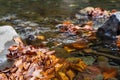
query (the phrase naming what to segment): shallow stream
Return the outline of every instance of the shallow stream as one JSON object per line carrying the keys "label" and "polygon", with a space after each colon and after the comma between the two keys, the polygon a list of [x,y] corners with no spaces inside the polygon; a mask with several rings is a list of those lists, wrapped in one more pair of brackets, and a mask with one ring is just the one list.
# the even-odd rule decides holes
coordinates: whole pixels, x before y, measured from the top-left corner
{"label": "shallow stream", "polygon": [[[5,25],[12,25],[16,30],[23,40],[24,39],[30,35],[42,35],[46,37],[47,39],[45,40],[50,42],[46,45],[53,49],[56,46],[53,46],[55,41],[61,43],[70,43],[75,41],[76,37],[77,36],[65,38],[67,37],[63,34],[58,35],[60,33],[56,32],[58,31],[55,26],[60,23],[66,20],[71,20],[71,18],[74,22],[75,13],[81,9],[89,6],[98,7],[100,7],[109,10],[115,9],[120,10],[120,4],[119,6],[120,0],[98,0],[100,1],[94,0],[0,0],[0,26]],[[63,53],[65,52],[64,49],[63,50],[59,44],[60,48],[55,48],[60,54],[57,55],[59,56],[64,55],[64,57],[68,57]],[[97,47],[95,44],[95,47],[91,47],[95,50],[100,48],[101,50],[106,52],[106,53],[110,53],[111,50],[109,50],[105,48],[104,49],[97,45]],[[74,56],[78,56],[82,54],[73,54]],[[119,65],[120,63],[120,61],[118,61],[117,65]],[[36,42],[32,44],[37,44],[39,43],[39,40],[38,43]],[[61,36],[62,35],[62,37],[58,37]],[[115,66],[116,64],[116,63],[114,64]],[[80,51],[79,53],[81,53]],[[70,54],[69,56],[71,56]],[[110,63],[112,64],[114,63]],[[111,53],[112,55],[112,52]]]}

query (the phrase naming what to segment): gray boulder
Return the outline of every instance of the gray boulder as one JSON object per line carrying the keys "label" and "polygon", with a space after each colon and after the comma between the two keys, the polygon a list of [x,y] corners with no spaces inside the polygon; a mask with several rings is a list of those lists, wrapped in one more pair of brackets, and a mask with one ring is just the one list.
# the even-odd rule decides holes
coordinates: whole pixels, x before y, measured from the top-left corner
{"label": "gray boulder", "polygon": [[5,44],[10,41],[12,41],[13,38],[17,36],[18,36],[18,35],[14,29],[12,28],[14,27],[8,26],[1,26],[0,29],[0,52],[5,49]]}
{"label": "gray boulder", "polygon": [[115,12],[117,13],[112,14],[108,20],[100,27],[99,27],[97,31],[97,35],[100,39],[104,40],[108,39],[107,40],[109,39],[110,40],[115,40],[117,35],[119,35],[120,33],[120,12]]}
{"label": "gray boulder", "polygon": [[1,26],[0,29],[0,69],[3,69],[6,65],[7,67],[10,66],[11,62],[7,61],[6,54],[8,54],[8,49],[12,44],[16,44],[15,43],[13,40],[14,37],[18,37],[18,35],[12,26]]}

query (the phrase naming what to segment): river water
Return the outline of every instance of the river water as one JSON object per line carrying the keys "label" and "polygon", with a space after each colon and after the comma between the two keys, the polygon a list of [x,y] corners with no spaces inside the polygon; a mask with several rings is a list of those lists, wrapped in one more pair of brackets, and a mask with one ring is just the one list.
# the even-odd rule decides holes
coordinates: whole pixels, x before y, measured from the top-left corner
{"label": "river water", "polygon": [[21,16],[19,17],[25,17],[23,18],[27,17],[35,19],[36,18],[42,16],[48,17],[49,16],[69,16],[71,15],[76,11],[83,8],[88,6],[99,7],[110,10],[113,9],[115,9],[120,10],[120,4],[119,6],[120,0],[98,0],[100,1],[94,0],[0,0],[0,16],[4,16],[10,14],[16,14]]}
{"label": "river water", "polygon": [[[79,10],[89,6],[98,7],[100,7],[109,10],[115,9],[120,10],[120,4],[119,6],[120,0],[0,0],[0,26],[4,25],[8,25],[17,26],[17,29],[15,26],[15,28],[20,35],[23,39],[27,36],[25,35],[37,33],[37,32],[34,32],[35,31],[39,30],[40,31],[37,31],[42,33],[46,38],[46,36],[50,38],[52,35],[52,37],[56,35],[57,34],[52,34],[55,32],[52,30],[53,33],[49,34],[50,30],[49,27],[54,27],[58,24],[59,20],[63,20],[69,18],[69,17],[73,17],[78,10],[79,12]],[[44,34],[44,32],[49,32],[46,34]],[[43,27],[45,26],[47,26],[48,27]],[[35,30],[32,32],[33,31],[30,30]],[[40,28],[40,30],[39,29],[37,28]],[[56,20],[57,18],[57,22]],[[30,25],[31,27],[29,27]],[[40,27],[41,25],[42,27]],[[30,28],[32,27],[32,29]],[[62,39],[61,41],[63,41]]]}

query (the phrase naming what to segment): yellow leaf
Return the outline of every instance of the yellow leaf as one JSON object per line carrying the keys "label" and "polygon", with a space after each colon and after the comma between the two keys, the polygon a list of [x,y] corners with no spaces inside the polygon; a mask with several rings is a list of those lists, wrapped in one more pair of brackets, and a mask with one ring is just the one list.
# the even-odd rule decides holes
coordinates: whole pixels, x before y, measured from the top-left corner
{"label": "yellow leaf", "polygon": [[77,49],[85,48],[87,46],[83,44],[79,44],[75,43],[74,42],[73,47]]}
{"label": "yellow leaf", "polygon": [[79,61],[79,63],[75,65],[79,66],[82,70],[83,70],[87,68],[87,66],[83,61]]}
{"label": "yellow leaf", "polygon": [[76,50],[74,49],[72,49],[66,46],[64,46],[64,48],[67,52],[71,52]]}
{"label": "yellow leaf", "polygon": [[50,79],[52,80],[59,80],[59,79],[55,77],[55,78]]}
{"label": "yellow leaf", "polygon": [[60,76],[60,80],[69,80],[69,79],[66,75],[66,74],[62,72],[58,72],[59,76]]}
{"label": "yellow leaf", "polygon": [[60,68],[64,65],[62,64],[58,64],[58,62],[55,66],[55,71],[58,72],[56,71],[60,70]]}
{"label": "yellow leaf", "polygon": [[43,53],[41,52],[37,52],[37,55],[41,55]]}
{"label": "yellow leaf", "polygon": [[73,43],[69,44],[69,46],[74,47],[72,48],[79,49],[86,48],[88,44],[87,43],[86,41],[82,40],[78,41],[77,41]]}
{"label": "yellow leaf", "polygon": [[75,74],[72,70],[68,70],[66,73],[70,80],[73,80],[74,76],[75,78]]}
{"label": "yellow leaf", "polygon": [[83,61],[79,61],[79,62],[75,64],[70,64],[72,65],[70,66],[76,70],[80,71],[80,72],[84,71],[87,67],[87,66]]}
{"label": "yellow leaf", "polygon": [[36,35],[37,39],[41,40],[45,40],[45,37],[43,36],[37,36]]}

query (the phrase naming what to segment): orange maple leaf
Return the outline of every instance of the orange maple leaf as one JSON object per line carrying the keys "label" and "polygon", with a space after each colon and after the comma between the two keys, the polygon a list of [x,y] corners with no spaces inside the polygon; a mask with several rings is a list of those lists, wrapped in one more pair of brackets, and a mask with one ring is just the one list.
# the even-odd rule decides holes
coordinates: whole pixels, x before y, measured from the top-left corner
{"label": "orange maple leaf", "polygon": [[117,70],[114,68],[109,68],[107,69],[103,72],[104,80],[108,80],[107,79],[115,77],[117,74]]}
{"label": "orange maple leaf", "polygon": [[69,25],[73,23],[70,21],[65,21],[64,20],[63,24]]}

